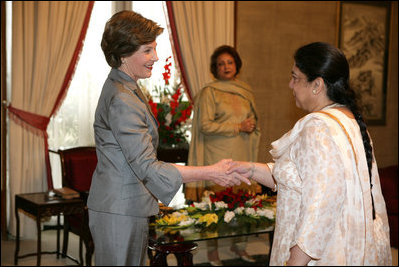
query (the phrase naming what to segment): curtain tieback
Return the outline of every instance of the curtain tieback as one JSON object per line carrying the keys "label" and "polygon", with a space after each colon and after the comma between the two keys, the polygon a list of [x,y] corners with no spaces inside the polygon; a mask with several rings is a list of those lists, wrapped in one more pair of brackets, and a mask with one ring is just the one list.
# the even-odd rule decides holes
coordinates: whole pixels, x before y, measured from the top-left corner
{"label": "curtain tieback", "polygon": [[10,105],[7,108],[11,113],[24,122],[28,124],[33,127],[42,131],[46,131],[50,118],[32,113],[15,108]]}

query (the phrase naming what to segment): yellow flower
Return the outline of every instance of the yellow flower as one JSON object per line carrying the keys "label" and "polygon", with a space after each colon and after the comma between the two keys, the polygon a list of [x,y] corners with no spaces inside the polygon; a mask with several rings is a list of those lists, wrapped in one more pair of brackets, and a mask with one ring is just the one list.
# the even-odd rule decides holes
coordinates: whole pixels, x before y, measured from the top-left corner
{"label": "yellow flower", "polygon": [[174,213],[163,216],[162,218],[157,220],[156,223],[162,225],[174,225],[178,224],[183,221],[185,221],[189,219],[189,217],[184,214],[176,212],[174,212]]}
{"label": "yellow flower", "polygon": [[206,222],[206,226],[207,228],[210,224],[215,223],[215,225],[218,221],[218,216],[214,213],[209,213],[207,214],[206,214],[200,217],[198,220],[199,223],[203,223]]}
{"label": "yellow flower", "polygon": [[256,195],[255,199],[258,200],[265,200],[269,197],[268,196],[267,194],[262,194],[264,195]]}

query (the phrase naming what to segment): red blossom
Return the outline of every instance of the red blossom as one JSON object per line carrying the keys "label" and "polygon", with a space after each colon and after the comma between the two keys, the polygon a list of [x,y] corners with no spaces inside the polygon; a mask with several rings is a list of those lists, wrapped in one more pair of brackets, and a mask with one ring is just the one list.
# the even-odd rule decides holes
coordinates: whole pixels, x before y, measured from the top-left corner
{"label": "red blossom", "polygon": [[[210,199],[212,203],[221,201],[225,202],[228,206],[229,209],[234,209],[238,207],[245,207],[245,203],[249,200],[254,198],[256,194],[251,194],[240,189],[237,193],[234,193],[232,187],[230,187],[223,191],[214,193],[215,194],[210,195]],[[256,200],[252,206],[252,208],[256,209],[259,207],[263,207],[261,200]]]}
{"label": "red blossom", "polygon": [[[188,120],[192,112],[192,105],[187,105],[186,103],[182,103],[183,88],[179,85],[175,88],[170,85],[169,81],[171,78],[171,67],[172,69],[171,55],[166,60],[164,67],[164,72],[161,74],[165,83],[165,88],[158,90],[160,99],[166,98],[169,100],[162,103],[150,103],[151,109],[159,122],[159,128],[158,130],[160,138],[162,144],[177,144],[184,143],[186,140],[185,130],[181,129],[181,124]],[[172,115],[170,123],[165,117],[170,115]]]}
{"label": "red blossom", "polygon": [[155,117],[157,118],[158,114],[157,103],[154,103],[152,99],[151,98],[148,102],[151,108],[151,110]]}
{"label": "red blossom", "polygon": [[163,79],[164,79],[166,85],[170,84],[169,83],[169,80],[171,76],[170,73],[165,72],[161,75],[163,75]]}

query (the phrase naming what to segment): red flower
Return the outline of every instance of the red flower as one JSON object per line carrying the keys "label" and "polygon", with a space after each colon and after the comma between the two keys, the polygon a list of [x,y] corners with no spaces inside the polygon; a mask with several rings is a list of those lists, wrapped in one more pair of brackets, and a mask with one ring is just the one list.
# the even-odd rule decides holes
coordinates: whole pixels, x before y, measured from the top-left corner
{"label": "red flower", "polygon": [[[227,188],[223,191],[217,192],[209,196],[212,203],[221,201],[225,202],[228,206],[228,209],[233,210],[238,207],[245,207],[245,203],[249,200],[255,198],[255,194],[251,194],[242,190],[242,189],[238,190],[235,194],[232,187],[228,187],[230,188]],[[263,207],[262,202],[263,201],[258,200],[253,203],[251,207],[255,209],[259,207]]]}
{"label": "red flower", "polygon": [[192,112],[192,106],[189,102],[182,101],[183,90],[180,83],[174,81],[170,83],[172,63],[171,60],[171,56],[166,59],[164,67],[164,72],[161,74],[165,84],[164,88],[160,87],[157,87],[153,90],[158,93],[158,99],[162,101],[159,103],[155,103],[151,100],[149,103],[153,113],[156,117],[159,123],[158,131],[160,139],[160,144],[171,145],[187,144],[187,138],[185,125],[184,123],[189,119]]}
{"label": "red flower", "polygon": [[148,102],[151,108],[152,113],[154,114],[155,118],[157,118],[158,114],[157,103],[154,103],[152,99],[151,98]]}
{"label": "red flower", "polygon": [[163,74],[163,78],[165,82],[166,86],[167,85],[169,84],[169,80],[171,76],[170,73],[164,72]]}

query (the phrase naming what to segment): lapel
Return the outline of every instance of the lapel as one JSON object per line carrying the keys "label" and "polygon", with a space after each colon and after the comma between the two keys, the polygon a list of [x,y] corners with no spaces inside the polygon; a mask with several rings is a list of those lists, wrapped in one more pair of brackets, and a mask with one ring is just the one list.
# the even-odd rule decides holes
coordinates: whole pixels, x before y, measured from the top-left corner
{"label": "lapel", "polygon": [[148,112],[150,113],[154,123],[155,123],[154,128],[158,129],[158,122],[152,111],[147,99],[140,89],[135,81],[129,76],[123,72],[117,69],[113,68],[111,72],[111,76],[116,80],[120,82],[123,86],[131,92],[132,92],[138,97],[140,101],[144,103],[146,107]]}

